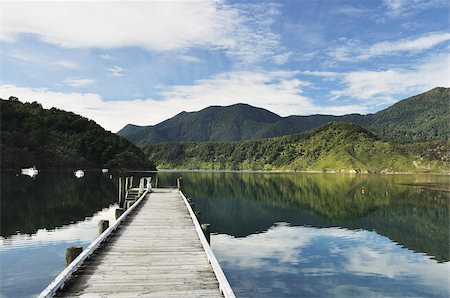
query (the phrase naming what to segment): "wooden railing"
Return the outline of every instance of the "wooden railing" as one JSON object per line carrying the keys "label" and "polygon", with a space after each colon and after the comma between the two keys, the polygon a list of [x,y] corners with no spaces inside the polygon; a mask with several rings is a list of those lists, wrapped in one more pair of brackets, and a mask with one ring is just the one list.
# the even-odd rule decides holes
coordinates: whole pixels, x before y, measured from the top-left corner
{"label": "wooden railing", "polygon": [[[106,241],[109,236],[115,231],[126,218],[143,200],[147,193],[151,192],[151,177],[143,177],[140,181],[140,190],[142,184],[142,191],[145,186],[145,190],[135,203],[122,214],[117,220],[114,224],[107,229],[96,239],[89,245],[85,251],[84,251],[67,266],[38,296],[40,298],[44,298],[51,297],[56,294],[56,292],[63,288],[72,276],[78,269],[83,263],[86,260],[99,248],[102,243]],[[146,186],[144,180],[146,180]]]}
{"label": "wooden railing", "polygon": [[222,269],[215,256],[204,234],[200,224],[198,220],[194,211],[191,206],[186,197],[181,190],[181,186],[182,185],[178,184],[179,191],[182,198],[188,209],[190,215],[192,219],[197,233],[203,247],[206,253],[208,260],[212,267],[214,273],[219,283],[219,288],[221,292],[225,298],[235,298],[235,295],[225,275],[222,270]]}

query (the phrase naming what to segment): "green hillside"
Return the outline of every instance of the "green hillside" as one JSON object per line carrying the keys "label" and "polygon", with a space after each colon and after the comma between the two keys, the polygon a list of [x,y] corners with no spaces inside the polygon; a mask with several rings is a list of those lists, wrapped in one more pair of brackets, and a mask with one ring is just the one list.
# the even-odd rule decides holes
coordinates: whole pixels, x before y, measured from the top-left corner
{"label": "green hillside", "polygon": [[450,119],[450,88],[435,88],[427,92],[401,101],[395,104],[390,107],[375,114],[366,116],[366,126],[378,135],[395,140],[430,140],[435,139],[448,140]]}
{"label": "green hillside", "polygon": [[1,169],[27,167],[35,165],[39,168],[65,168],[78,167],[101,168],[155,169],[154,165],[150,164],[141,150],[126,139],[105,130],[94,122],[78,115],[53,108],[49,110],[45,109],[38,103],[20,103],[17,98],[11,97],[9,101],[1,99]]}
{"label": "green hillside", "polygon": [[238,104],[224,107],[212,106],[197,112],[183,112],[174,117],[154,126],[142,126],[128,125],[117,133],[139,146],[168,142],[236,141],[254,139],[261,139],[293,134],[313,129],[332,121],[347,122],[363,126],[378,135],[389,139],[401,141],[422,140],[448,140],[448,124],[450,120],[449,105],[449,88],[435,88],[425,93],[402,100],[390,107],[374,114],[363,115],[351,114],[342,116],[320,115],[282,117],[264,109],[254,107],[244,104]]}
{"label": "green hillside", "polygon": [[382,173],[387,172],[435,172],[448,171],[448,157],[447,143],[443,141],[431,143],[411,144],[398,144],[380,139],[372,133],[361,127],[347,123],[332,122],[314,130],[299,134],[269,139],[237,142],[218,142],[159,144],[145,146],[144,150],[150,160],[161,168],[196,169],[235,170],[288,170],[299,171],[303,170]]}

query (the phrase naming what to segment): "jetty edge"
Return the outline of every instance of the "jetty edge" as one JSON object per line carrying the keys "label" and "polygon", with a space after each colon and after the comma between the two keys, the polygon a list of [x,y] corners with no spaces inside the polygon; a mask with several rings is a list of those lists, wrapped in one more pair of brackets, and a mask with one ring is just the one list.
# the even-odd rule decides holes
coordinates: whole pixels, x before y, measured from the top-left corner
{"label": "jetty edge", "polygon": [[[42,291],[38,297],[73,296],[90,294],[99,295],[137,295],[150,296],[167,294],[185,296],[191,294],[198,296],[211,296],[236,297],[211,248],[189,199],[184,195],[181,189],[181,181],[177,181],[177,188],[152,188],[150,177],[145,177],[140,180],[139,189],[130,188],[126,193],[138,193],[139,197],[124,211],[113,225],[109,227],[82,252]],[[176,267],[166,263],[175,260],[182,260],[183,255],[188,255],[192,260],[193,256],[199,258],[190,264],[185,262],[180,265],[186,270],[177,272],[170,272],[170,277],[186,279],[174,281],[175,285],[171,285],[168,279],[164,280],[164,275],[156,279],[160,274],[151,270],[165,269],[164,274]],[[179,223],[172,221],[176,218],[187,220],[189,224],[184,223],[183,230],[175,231],[175,238],[164,230],[164,213],[151,207],[159,206],[167,206],[172,215],[167,220],[174,224],[170,229],[174,230]],[[116,262],[112,264],[101,264],[102,259],[111,258],[110,254],[120,254],[120,260],[124,260],[130,252],[132,261],[126,264],[132,272],[124,279],[120,272],[120,264]],[[102,282],[105,277],[118,281],[119,285],[124,286],[117,293],[107,287],[101,285],[96,287],[96,281]],[[109,268],[114,264],[119,270],[108,270],[107,275],[99,277],[94,275],[98,267]],[[148,221],[152,221],[151,230],[138,232],[136,223],[148,225]],[[132,251],[122,251],[123,245],[130,245],[130,236],[136,238],[131,240],[138,245],[132,247]],[[179,248],[181,241],[186,241],[194,246],[186,248],[186,252]],[[191,277],[197,272],[208,276],[203,280]],[[152,239],[149,247],[142,236],[146,233]],[[181,233],[189,238],[179,240],[176,236]],[[178,247],[162,247],[165,243],[169,246],[176,242]],[[122,290],[128,285],[131,290],[127,293]],[[136,254],[143,255],[143,259],[136,260]],[[120,253],[118,253],[116,245],[120,248]],[[152,245],[157,251],[152,252]],[[149,218],[151,213],[155,219]],[[155,235],[163,235],[163,237],[155,237]],[[154,284],[160,280],[162,284]],[[94,292],[89,291],[91,285]],[[119,275],[114,277],[115,271]],[[77,293],[76,289],[83,289]],[[90,276],[92,272],[94,277]]]}

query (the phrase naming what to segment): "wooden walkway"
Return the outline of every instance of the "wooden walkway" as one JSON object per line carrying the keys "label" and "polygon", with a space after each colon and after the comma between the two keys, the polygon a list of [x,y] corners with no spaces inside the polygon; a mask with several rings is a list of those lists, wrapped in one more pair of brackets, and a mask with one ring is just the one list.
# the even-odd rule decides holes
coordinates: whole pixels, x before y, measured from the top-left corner
{"label": "wooden walkway", "polygon": [[[55,296],[62,297],[77,297],[81,296],[98,297],[224,297],[235,297],[224,275],[203,235],[199,233],[200,226],[182,193],[176,189],[153,189],[150,193],[146,194],[142,201],[120,226],[111,235],[108,241],[87,259],[73,275],[69,283]],[[223,284],[219,285],[221,279],[225,279],[225,291]],[[212,262],[209,253],[214,257]]]}

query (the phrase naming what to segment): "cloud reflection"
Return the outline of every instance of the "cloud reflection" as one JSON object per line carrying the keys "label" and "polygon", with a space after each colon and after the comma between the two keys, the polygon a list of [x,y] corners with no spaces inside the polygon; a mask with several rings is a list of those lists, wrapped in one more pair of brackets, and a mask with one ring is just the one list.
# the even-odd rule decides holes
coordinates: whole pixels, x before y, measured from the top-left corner
{"label": "cloud reflection", "polygon": [[[270,295],[283,295],[289,293],[302,293],[306,295],[322,296],[326,295],[341,296],[349,294],[395,296],[400,294],[415,295],[441,295],[448,296],[450,292],[448,281],[450,274],[450,263],[439,263],[425,255],[419,254],[395,244],[388,238],[371,231],[361,230],[354,231],[340,228],[291,227],[284,223],[279,223],[264,233],[254,234],[244,238],[237,238],[222,234],[212,236],[212,247],[226,273],[231,272],[231,284],[241,290],[248,291],[248,283],[259,282],[267,286],[271,284],[276,287]],[[242,277],[245,273],[247,280],[244,284],[234,277]],[[257,292],[256,296],[266,294]],[[288,280],[298,281],[293,283]],[[286,289],[286,284],[291,290]]]}

